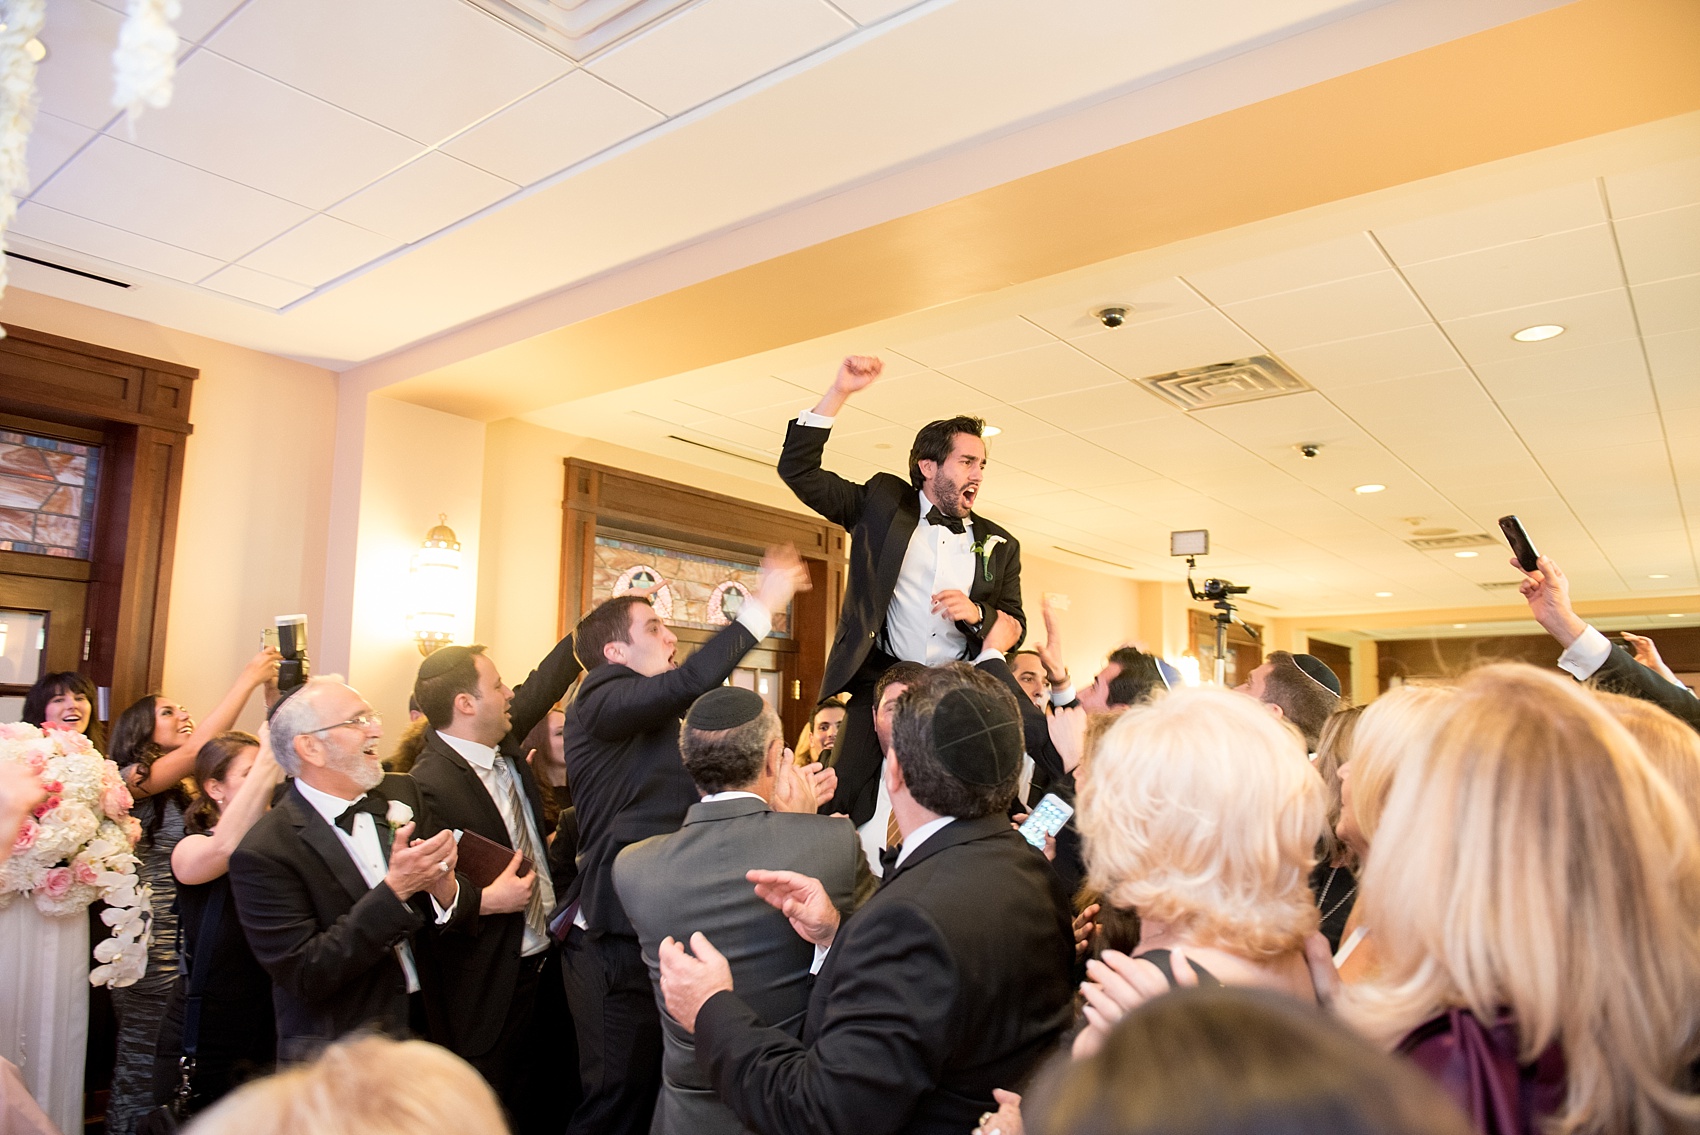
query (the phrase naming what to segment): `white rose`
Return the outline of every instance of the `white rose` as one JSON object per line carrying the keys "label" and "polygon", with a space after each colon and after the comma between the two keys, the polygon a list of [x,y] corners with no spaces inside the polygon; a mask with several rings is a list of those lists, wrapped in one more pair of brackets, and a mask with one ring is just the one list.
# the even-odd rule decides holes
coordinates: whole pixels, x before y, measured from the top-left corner
{"label": "white rose", "polygon": [[410,806],[400,800],[389,800],[385,816],[386,821],[393,829],[414,820],[414,813]]}

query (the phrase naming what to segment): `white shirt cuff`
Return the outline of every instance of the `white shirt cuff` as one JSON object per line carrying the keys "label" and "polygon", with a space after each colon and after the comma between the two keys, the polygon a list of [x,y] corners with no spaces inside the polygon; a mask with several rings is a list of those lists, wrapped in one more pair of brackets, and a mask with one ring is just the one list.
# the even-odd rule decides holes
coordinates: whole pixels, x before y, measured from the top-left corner
{"label": "white shirt cuff", "polygon": [[986,647],[980,653],[974,660],[974,665],[978,665],[994,658],[1002,660],[1007,657],[1004,652],[995,648]]}
{"label": "white shirt cuff", "polygon": [[799,414],[796,420],[797,424],[805,426],[830,429],[835,421],[835,417],[818,414],[812,411],[805,410]]}
{"label": "white shirt cuff", "polygon": [[1611,644],[1602,633],[1590,625],[1558,659],[1557,665],[1569,673],[1579,681],[1586,681],[1603,666],[1611,652]]}
{"label": "white shirt cuff", "polygon": [[758,642],[766,638],[772,630],[772,615],[764,604],[752,596],[743,603],[736,620],[749,630]]}
{"label": "white shirt cuff", "polygon": [[436,913],[435,924],[440,925],[447,924],[460,897],[460,884],[457,876],[454,896],[446,908],[438,902],[434,895],[428,894],[432,906]]}
{"label": "white shirt cuff", "polygon": [[1053,688],[1049,694],[1052,704],[1056,706],[1064,706],[1076,699],[1076,692],[1073,683],[1060,688]]}
{"label": "white shirt cuff", "polygon": [[830,945],[824,946],[818,944],[815,946],[814,957],[810,969],[810,975],[818,975],[819,972],[830,950]]}

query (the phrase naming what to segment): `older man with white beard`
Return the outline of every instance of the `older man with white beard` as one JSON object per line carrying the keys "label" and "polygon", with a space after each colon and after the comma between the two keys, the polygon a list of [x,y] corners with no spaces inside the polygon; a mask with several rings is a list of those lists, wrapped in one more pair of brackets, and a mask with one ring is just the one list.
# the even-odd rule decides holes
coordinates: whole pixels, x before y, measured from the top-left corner
{"label": "older man with white beard", "polygon": [[410,777],[384,774],[376,752],[382,729],[379,718],[359,693],[334,676],[316,677],[273,707],[269,724],[274,754],[291,781],[274,808],[255,824],[229,860],[234,910],[255,956],[273,980],[280,1062],[301,1061],[344,1034],[368,1028],[400,1036],[424,1031],[419,965],[412,948],[412,936],[429,921],[452,929],[476,919],[481,891],[455,873],[456,846],[450,832],[436,830]]}

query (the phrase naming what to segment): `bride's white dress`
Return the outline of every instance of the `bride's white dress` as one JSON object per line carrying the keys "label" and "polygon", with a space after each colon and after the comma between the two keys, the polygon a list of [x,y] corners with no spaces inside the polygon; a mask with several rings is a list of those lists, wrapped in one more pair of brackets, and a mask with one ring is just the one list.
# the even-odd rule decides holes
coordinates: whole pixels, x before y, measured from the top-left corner
{"label": "bride's white dress", "polygon": [[42,915],[28,896],[19,895],[0,914],[0,1054],[17,1065],[30,1092],[61,1132],[76,1135],[83,1128],[83,1086],[89,997],[90,943],[87,910],[63,917]]}

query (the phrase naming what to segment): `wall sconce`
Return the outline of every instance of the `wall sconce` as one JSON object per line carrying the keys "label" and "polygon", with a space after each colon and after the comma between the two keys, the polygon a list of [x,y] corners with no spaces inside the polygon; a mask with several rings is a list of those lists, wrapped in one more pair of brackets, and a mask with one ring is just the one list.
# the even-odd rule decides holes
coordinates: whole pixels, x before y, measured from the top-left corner
{"label": "wall sconce", "polygon": [[454,641],[462,559],[461,546],[454,532],[446,524],[446,514],[439,514],[440,523],[428,532],[420,548],[413,553],[411,572],[413,591],[413,608],[408,621],[420,653],[427,656]]}

